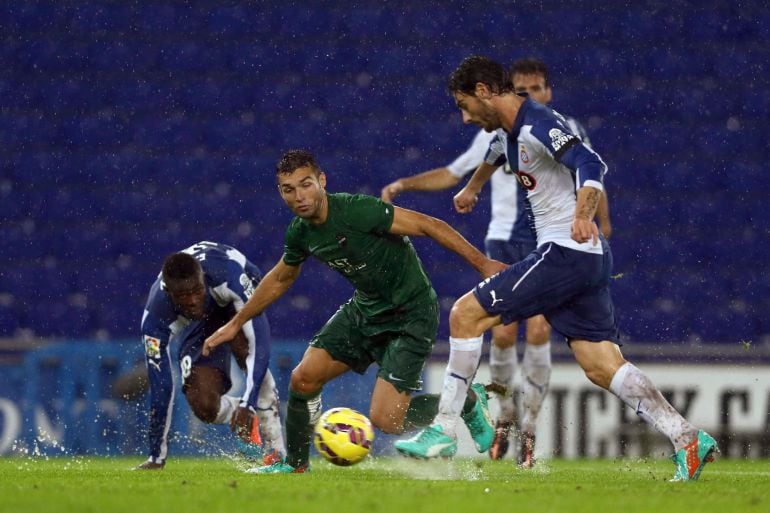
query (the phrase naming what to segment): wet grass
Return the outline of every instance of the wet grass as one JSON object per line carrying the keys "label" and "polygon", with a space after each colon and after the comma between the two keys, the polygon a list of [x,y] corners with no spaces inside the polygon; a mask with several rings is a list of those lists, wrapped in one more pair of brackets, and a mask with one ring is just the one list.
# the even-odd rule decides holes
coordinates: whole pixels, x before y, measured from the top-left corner
{"label": "wet grass", "polygon": [[719,460],[707,467],[698,483],[668,483],[674,467],[664,460],[545,460],[535,471],[519,471],[510,461],[466,460],[420,462],[398,458],[369,459],[355,467],[341,468],[315,459],[311,474],[256,476],[242,472],[248,465],[233,459],[172,459],[162,472],[131,471],[141,460],[137,458],[0,458],[0,512],[124,512],[179,511],[184,513],[205,512],[373,512],[534,512],[607,513],[616,511],[631,512],[770,512],[770,460]]}

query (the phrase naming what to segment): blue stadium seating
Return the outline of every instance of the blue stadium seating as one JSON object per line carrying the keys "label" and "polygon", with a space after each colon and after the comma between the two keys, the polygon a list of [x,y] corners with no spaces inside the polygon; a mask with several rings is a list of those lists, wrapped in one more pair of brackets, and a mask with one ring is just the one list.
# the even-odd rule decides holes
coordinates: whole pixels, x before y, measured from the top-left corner
{"label": "blue stadium seating", "polygon": [[[507,64],[517,57],[538,56],[550,65],[555,108],[584,122],[596,148],[611,168],[607,180],[614,220],[615,293],[622,330],[633,341],[734,343],[770,335],[770,284],[760,268],[770,259],[770,220],[763,207],[770,185],[765,168],[770,152],[765,136],[770,100],[762,81],[770,55],[770,8],[761,4],[736,7],[712,0],[694,6],[681,0],[595,7],[562,0],[545,3],[533,0],[502,8],[481,2],[431,4],[430,8],[401,0],[384,5],[364,1],[351,8],[327,4],[116,3],[93,0],[60,3],[41,0],[0,4],[5,40],[1,49],[0,116],[0,337],[26,328],[41,336],[68,337],[92,336],[103,329],[115,336],[135,335],[144,297],[165,255],[202,239],[233,243],[266,268],[280,257],[284,227],[291,217],[275,190],[274,162],[286,148],[307,147],[329,173],[329,190],[373,193],[398,176],[447,164],[469,144],[475,129],[465,126],[445,89],[446,76],[464,56],[483,52]],[[309,265],[302,280],[270,312],[275,336],[307,339],[350,294],[350,286],[321,266]],[[479,245],[486,229],[488,205],[468,217],[452,212],[450,193],[404,195],[399,202],[448,220]],[[441,249],[418,243],[425,264],[446,304],[478,281],[472,270],[450,264]],[[39,282],[54,292],[41,304]]]}
{"label": "blue stadium seating", "polygon": [[691,320],[693,332],[699,336],[704,342],[717,343],[728,343],[753,342],[757,341],[757,333],[760,328],[759,320],[752,308],[745,311],[738,311],[731,308],[713,307],[693,312]]}

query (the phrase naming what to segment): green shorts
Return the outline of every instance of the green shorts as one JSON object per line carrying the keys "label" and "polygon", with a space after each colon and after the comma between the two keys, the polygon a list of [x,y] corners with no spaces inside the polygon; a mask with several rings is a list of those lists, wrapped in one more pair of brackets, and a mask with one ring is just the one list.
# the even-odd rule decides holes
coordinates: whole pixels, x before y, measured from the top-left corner
{"label": "green shorts", "polygon": [[438,305],[436,300],[410,305],[408,310],[398,313],[387,319],[378,318],[377,322],[372,322],[361,314],[357,307],[350,301],[342,306],[313,338],[310,345],[327,351],[334,359],[344,363],[357,373],[363,374],[372,362],[376,362],[380,368],[378,376],[392,384],[400,392],[419,391],[422,387],[422,373],[435,343],[439,319]]}

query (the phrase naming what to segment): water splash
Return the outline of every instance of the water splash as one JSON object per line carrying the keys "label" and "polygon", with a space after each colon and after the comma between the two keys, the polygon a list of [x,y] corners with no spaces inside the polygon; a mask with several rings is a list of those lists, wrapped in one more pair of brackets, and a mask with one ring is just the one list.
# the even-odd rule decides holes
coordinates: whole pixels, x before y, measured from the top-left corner
{"label": "water splash", "polygon": [[427,480],[449,480],[472,481],[481,481],[489,479],[480,460],[471,459],[449,460],[438,459],[428,460],[419,460],[404,458],[396,458],[387,460],[388,471],[407,476],[412,479]]}

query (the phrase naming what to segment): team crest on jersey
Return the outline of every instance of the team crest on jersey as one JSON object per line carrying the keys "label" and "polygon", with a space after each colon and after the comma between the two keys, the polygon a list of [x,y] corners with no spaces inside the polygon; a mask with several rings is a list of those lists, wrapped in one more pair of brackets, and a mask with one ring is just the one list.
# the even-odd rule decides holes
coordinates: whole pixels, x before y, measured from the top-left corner
{"label": "team crest on jersey", "polygon": [[145,350],[147,357],[157,360],[161,359],[160,346],[160,339],[156,338],[146,335],[143,336],[144,340]]}
{"label": "team crest on jersey", "polygon": [[551,140],[551,144],[553,148],[554,152],[558,152],[563,146],[575,138],[573,135],[565,133],[561,130],[557,128],[552,128],[548,133]]}
{"label": "team crest on jersey", "polygon": [[524,145],[520,145],[520,159],[522,163],[526,164],[529,162],[529,158]]}
{"label": "team crest on jersey", "polygon": [[336,259],[325,262],[328,266],[346,275],[349,275],[357,272],[367,267],[367,263],[365,262],[358,264],[354,264],[349,262],[347,258],[342,258],[340,259]]}

